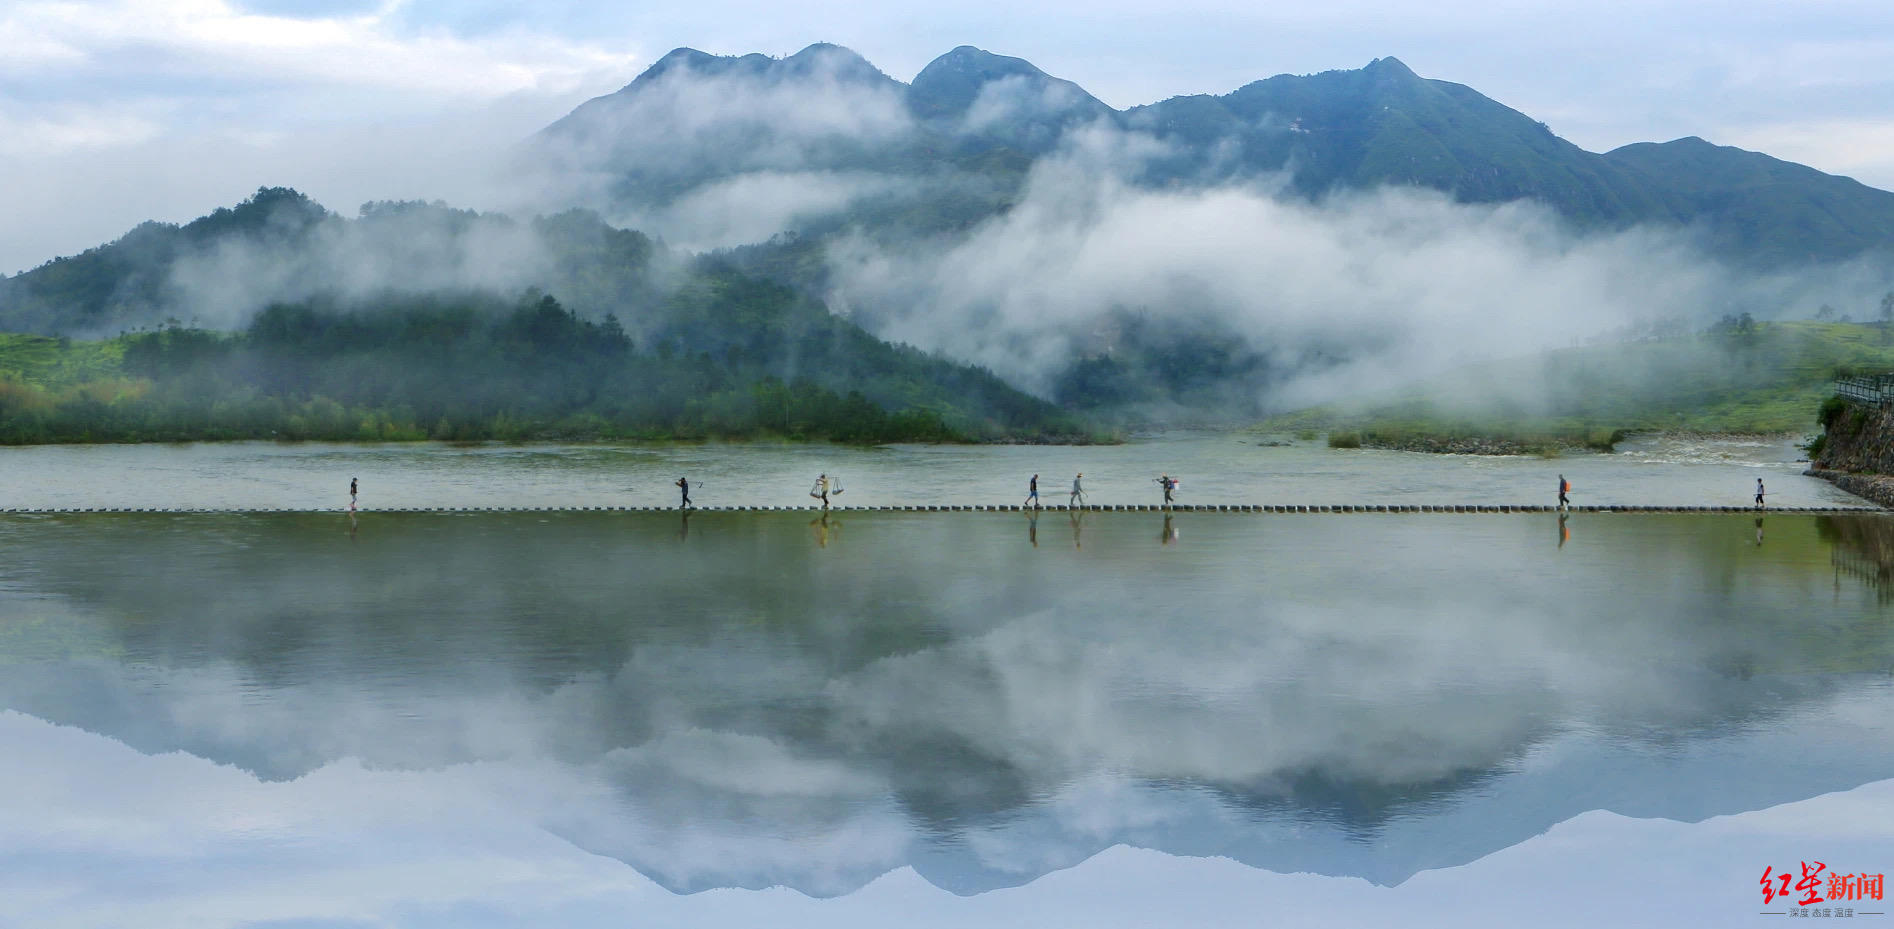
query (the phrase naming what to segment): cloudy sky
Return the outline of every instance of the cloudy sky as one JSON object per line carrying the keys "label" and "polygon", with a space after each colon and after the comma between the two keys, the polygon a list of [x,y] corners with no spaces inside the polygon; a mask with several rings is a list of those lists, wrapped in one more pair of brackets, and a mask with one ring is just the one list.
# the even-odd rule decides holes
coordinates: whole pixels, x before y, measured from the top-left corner
{"label": "cloudy sky", "polygon": [[1881,0],[1691,2],[1687,0],[1471,0],[1446,7],[1364,0],[1300,4],[1053,2],[1025,6],[988,0],[914,6],[847,0],[811,8],[749,0],[702,0],[692,4],[506,3],[489,0],[3,0],[0,8],[0,274],[112,239],[140,220],[185,221],[267,184],[296,186],[344,213],[375,198],[440,198],[471,206],[495,206],[491,171],[507,145],[588,98],[620,87],[668,49],[685,44],[712,52],[789,54],[816,40],[848,45],[903,81],[955,44],[1025,57],[1122,108],[1184,93],[1223,92],[1266,75],[1358,67],[1374,57],[1396,55],[1424,76],[1462,82],[1541,120],[1588,150],[1690,135],[1763,151],[1894,189],[1894,11]]}

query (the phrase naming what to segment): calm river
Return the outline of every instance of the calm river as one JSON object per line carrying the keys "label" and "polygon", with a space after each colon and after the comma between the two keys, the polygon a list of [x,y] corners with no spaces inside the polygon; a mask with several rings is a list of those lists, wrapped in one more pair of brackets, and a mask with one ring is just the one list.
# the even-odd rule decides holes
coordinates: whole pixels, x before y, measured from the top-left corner
{"label": "calm river", "polygon": [[[1894,521],[1882,515],[1354,515],[910,513],[373,513],[373,506],[664,504],[678,472],[702,481],[700,503],[796,503],[818,470],[846,475],[850,502],[1016,502],[1034,469],[1049,496],[1082,469],[1096,502],[1153,502],[1155,472],[1182,474],[1186,502],[1545,502],[1560,472],[1594,503],[1741,504],[1760,474],[1785,506],[1860,502],[1797,473],[1785,443],[1669,443],[1562,460],[1458,458],[1253,445],[1253,438],[1194,436],[1108,448],[528,448],[199,446],[0,450],[4,506],[335,507],[352,475],[363,481],[363,514],[0,516],[0,927],[717,926],[1774,926],[1808,891],[1763,899],[1764,869],[1872,875],[1894,870]],[[1885,923],[1884,900],[1812,903]]]}

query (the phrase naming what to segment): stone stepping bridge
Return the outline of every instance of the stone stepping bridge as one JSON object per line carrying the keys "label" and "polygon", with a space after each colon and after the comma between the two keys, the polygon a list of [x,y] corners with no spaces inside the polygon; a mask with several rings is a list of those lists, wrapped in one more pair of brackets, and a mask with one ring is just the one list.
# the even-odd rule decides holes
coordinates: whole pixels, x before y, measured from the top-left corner
{"label": "stone stepping bridge", "polygon": [[[1277,514],[1444,513],[1552,513],[1559,509],[1549,505],[1466,504],[1338,504],[1328,505],[1244,504],[1100,505],[1049,505],[1037,508],[1038,512],[1124,512]],[[1789,513],[1812,514],[1886,513],[1887,509],[1871,506],[1787,507],[1700,506],[1575,505],[1566,509],[1573,513],[1738,513],[1765,515]],[[650,506],[513,506],[467,507],[426,507],[360,508],[358,514],[413,513],[449,514],[472,513],[680,513],[678,507]],[[0,514],[31,515],[66,514],[342,514],[346,509],[250,508],[99,508],[0,508]],[[933,505],[831,506],[830,513],[899,512],[1022,512],[1034,509],[1017,505]],[[740,513],[794,512],[821,513],[820,506],[706,506],[692,508],[693,513],[735,512]]]}

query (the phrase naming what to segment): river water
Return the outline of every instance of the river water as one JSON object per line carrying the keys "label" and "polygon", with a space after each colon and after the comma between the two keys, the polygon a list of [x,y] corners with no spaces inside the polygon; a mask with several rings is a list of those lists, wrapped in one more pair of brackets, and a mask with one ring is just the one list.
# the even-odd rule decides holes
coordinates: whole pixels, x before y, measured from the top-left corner
{"label": "river water", "polygon": [[60,446],[0,449],[0,508],[134,508],[325,509],[346,506],[349,478],[360,479],[362,508],[537,506],[642,506],[674,504],[678,477],[692,480],[694,503],[707,506],[804,504],[818,474],[838,475],[846,492],[833,502],[854,505],[1018,503],[1031,476],[1039,474],[1042,500],[1064,503],[1077,473],[1093,504],[1153,503],[1161,499],[1154,479],[1163,473],[1182,478],[1177,501],[1204,504],[1458,503],[1553,504],[1559,474],[1572,481],[1575,504],[1667,506],[1748,505],[1758,477],[1764,478],[1774,504],[1787,507],[1864,504],[1822,480],[1801,477],[1800,449],[1783,439],[1641,439],[1625,444],[1617,455],[1581,454],[1559,459],[1511,456],[1454,456],[1372,450],[1339,450],[1277,437],[1195,433],[1149,437],[1115,446],[900,446],[859,448],[819,445],[536,446],[413,444],[374,446],[251,443],[118,446]]}
{"label": "river water", "polygon": [[[1762,898],[1764,868],[1884,874],[1894,856],[1894,519],[1879,515],[1322,515],[920,513],[61,514],[0,519],[0,926],[581,926],[1772,925],[1794,900]],[[1704,443],[1550,461],[1342,452],[1199,436],[1096,449],[118,447],[0,454],[9,505],[275,507],[334,503],[336,475],[363,477],[365,506],[664,503],[654,484],[681,467],[744,503],[800,494],[812,468],[848,475],[850,500],[996,502],[1023,469],[1084,471],[1095,495],[1140,503],[1144,470],[1180,471],[1198,501],[1541,502],[1548,472],[1626,503],[1738,504],[1758,473],[1795,505],[1853,501],[1799,475],[1786,445]],[[1880,901],[1838,901],[1872,919]]]}

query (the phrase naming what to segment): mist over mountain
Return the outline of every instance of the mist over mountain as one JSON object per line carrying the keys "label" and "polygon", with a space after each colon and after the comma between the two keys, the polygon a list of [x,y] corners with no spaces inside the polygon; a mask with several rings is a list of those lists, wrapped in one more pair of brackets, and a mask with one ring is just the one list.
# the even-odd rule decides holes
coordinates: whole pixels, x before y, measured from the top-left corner
{"label": "mist over mountain", "polygon": [[595,205],[608,218],[695,249],[722,249],[739,268],[811,292],[876,333],[986,365],[1015,383],[1071,406],[1131,410],[1134,418],[1245,415],[1423,377],[1473,358],[1523,354],[1600,337],[1687,329],[1741,311],[1763,318],[1811,315],[1820,305],[1870,306],[1890,281],[1894,195],[1763,155],[1686,139],[1592,154],[1556,136],[1547,126],[1459,84],[1422,78],[1393,57],[1353,70],[1269,77],[1220,96],[1186,96],[1120,111],[1026,61],[963,46],[937,58],[905,85],[844,48],[818,44],[787,58],[721,57],[680,48],[618,92],[590,101],[534,138],[531,150],[567,184],[558,193]]}
{"label": "mist over mountain", "polygon": [[353,301],[392,292],[418,294],[447,290],[515,293],[529,287],[558,288],[561,298],[597,317],[614,310],[634,320],[658,295],[664,275],[677,264],[641,233],[611,228],[587,212],[571,211],[527,221],[418,202],[365,203],[356,219],[343,217],[289,188],[265,188],[243,202],[182,225],[145,222],[116,241],[0,281],[0,327],[8,331],[91,337],[173,322],[226,330],[240,328],[267,305],[322,296]]}
{"label": "mist over mountain", "polygon": [[[87,436],[191,438],[193,427],[226,438],[269,436],[448,438],[639,435],[730,436],[773,434],[850,439],[1073,437],[1073,425],[1047,402],[1021,394],[988,372],[875,338],[803,292],[743,274],[724,261],[678,254],[638,232],[611,227],[587,211],[571,210],[526,221],[425,203],[370,203],[354,218],[341,217],[293,190],[275,188],[181,226],[147,222],[116,241],[0,282],[0,331],[117,339],[93,382],[74,381],[55,364],[29,363],[17,371],[0,358],[0,385],[21,379],[25,390],[0,394],[0,442],[73,441]],[[106,382],[126,376],[151,379],[152,392]],[[101,391],[117,398],[104,410],[86,400]]]}
{"label": "mist over mountain", "polygon": [[[1046,401],[1135,420],[1233,420],[1411,382],[1469,363],[1598,340],[1683,331],[1744,311],[1762,319],[1809,316],[1825,306],[1863,316],[1894,283],[1894,195],[1812,169],[1693,138],[1587,153],[1531,118],[1459,84],[1423,78],[1392,57],[1359,69],[1261,79],[1223,95],[1184,96],[1120,111],[1026,61],[962,45],[901,82],[845,47],[819,43],[785,58],[673,50],[617,92],[588,101],[522,144],[513,194],[540,218],[515,218],[430,204],[371,204],[349,219],[280,189],[182,226],[144,224],[118,241],[0,281],[0,328],[60,335],[105,335],[171,320],[238,330],[270,303],[458,290],[512,297],[537,287],[588,321],[614,315],[640,345],[755,354],[782,340],[771,317],[725,311],[679,336],[680,306],[715,306],[755,282],[769,282],[807,327],[874,336],[983,367]],[[745,284],[732,291],[690,286],[710,270]],[[776,352],[775,372],[803,371],[794,349]]]}
{"label": "mist over mountain", "polygon": [[1221,95],[1182,96],[1121,111],[1022,60],[963,46],[941,55],[905,85],[846,48],[819,43],[787,58],[715,56],[685,48],[666,55],[622,90],[587,102],[540,134],[540,152],[598,183],[594,192],[629,210],[672,203],[745,172],[876,173],[912,179],[964,173],[981,174],[1000,192],[993,207],[1007,205],[1034,161],[1059,149],[1075,130],[1103,128],[1139,133],[1160,145],[1135,180],[1159,187],[1273,179],[1307,199],[1389,185],[1437,189],[1461,204],[1536,200],[1579,229],[1622,229],[1643,223],[1695,231],[1717,257],[1768,264],[1843,259],[1894,244],[1894,194],[1769,157],[1691,138],[1631,145],[1603,154],[1587,152],[1555,135],[1548,126],[1462,85],[1420,77],[1396,58],[1379,58],[1361,69],[1270,77]]}

